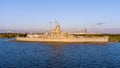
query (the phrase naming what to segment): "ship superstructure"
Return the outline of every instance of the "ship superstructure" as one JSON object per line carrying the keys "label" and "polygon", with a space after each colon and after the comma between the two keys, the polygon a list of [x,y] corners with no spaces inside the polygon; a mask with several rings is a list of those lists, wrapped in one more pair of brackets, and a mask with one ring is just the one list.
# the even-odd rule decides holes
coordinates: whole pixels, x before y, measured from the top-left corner
{"label": "ship superstructure", "polygon": [[109,38],[108,36],[98,37],[95,36],[93,37],[77,36],[73,36],[75,35],[70,34],[67,32],[61,31],[61,28],[59,23],[56,23],[56,27],[49,32],[50,33],[47,32],[42,34],[36,35],[32,35],[28,34],[27,37],[16,37],[16,40],[19,41],[29,41],[44,42],[71,42],[69,43],[76,42],[89,42],[87,43],[92,42],[94,43],[95,41],[95,43],[98,42],[108,42]]}

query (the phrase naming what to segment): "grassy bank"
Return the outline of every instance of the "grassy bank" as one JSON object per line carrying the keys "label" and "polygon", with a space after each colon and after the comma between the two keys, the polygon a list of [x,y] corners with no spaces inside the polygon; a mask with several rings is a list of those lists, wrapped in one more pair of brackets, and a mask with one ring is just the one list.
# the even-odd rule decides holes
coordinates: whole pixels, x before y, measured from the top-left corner
{"label": "grassy bank", "polygon": [[110,36],[109,41],[116,41],[120,42],[120,34],[110,34],[112,35],[108,35]]}
{"label": "grassy bank", "polygon": [[23,34],[15,33],[0,33],[0,38],[10,38],[19,37],[17,36],[22,37],[28,36],[26,35],[28,34]]}

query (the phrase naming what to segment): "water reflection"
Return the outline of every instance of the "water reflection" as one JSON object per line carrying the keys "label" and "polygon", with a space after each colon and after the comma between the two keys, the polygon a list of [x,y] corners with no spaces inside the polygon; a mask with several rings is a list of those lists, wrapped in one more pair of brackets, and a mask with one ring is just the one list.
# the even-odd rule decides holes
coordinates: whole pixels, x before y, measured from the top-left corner
{"label": "water reflection", "polygon": [[[103,57],[101,56],[106,56],[104,53],[104,51],[102,51],[104,48],[105,52],[108,51],[107,46],[108,45],[104,46],[99,46],[102,45],[102,44],[95,45],[95,46],[92,44],[78,44],[76,43],[72,44],[66,43],[68,44],[64,43],[49,43],[49,44],[51,48],[51,54],[52,52],[51,57],[47,60],[48,64],[47,62],[48,67],[59,68],[74,68],[78,67],[82,68],[89,67],[95,68],[93,67],[99,67],[101,66],[102,68],[101,61],[98,59],[100,59],[104,60],[102,59],[107,57]],[[92,46],[94,47],[91,47]],[[99,61],[96,61],[97,60]]]}
{"label": "water reflection", "polygon": [[51,54],[52,52],[51,57],[47,60],[48,64],[47,62],[48,67],[53,68],[57,68],[55,67],[59,68],[63,68],[64,66],[62,65],[66,64],[63,62],[66,62],[62,59],[64,59],[63,50],[62,51],[63,44],[57,43],[49,43],[49,44],[51,48]]}

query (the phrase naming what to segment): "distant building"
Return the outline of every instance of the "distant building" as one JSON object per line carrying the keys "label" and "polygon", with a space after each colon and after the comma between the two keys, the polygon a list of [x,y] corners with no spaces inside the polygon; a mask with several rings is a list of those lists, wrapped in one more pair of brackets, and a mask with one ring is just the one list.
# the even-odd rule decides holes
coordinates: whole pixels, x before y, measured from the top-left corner
{"label": "distant building", "polygon": [[99,34],[101,33],[92,32],[88,32],[86,28],[85,28],[80,31],[78,31],[74,33],[69,33],[72,34]]}
{"label": "distant building", "polygon": [[13,33],[13,31],[6,31],[6,33]]}

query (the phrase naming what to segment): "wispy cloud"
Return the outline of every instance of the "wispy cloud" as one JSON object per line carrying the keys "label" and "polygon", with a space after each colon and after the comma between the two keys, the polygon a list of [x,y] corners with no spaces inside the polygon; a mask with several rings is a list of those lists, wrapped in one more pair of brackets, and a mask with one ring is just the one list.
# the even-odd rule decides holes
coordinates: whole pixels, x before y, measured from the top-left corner
{"label": "wispy cloud", "polygon": [[106,23],[98,22],[100,23],[95,24],[98,25],[102,25]]}

